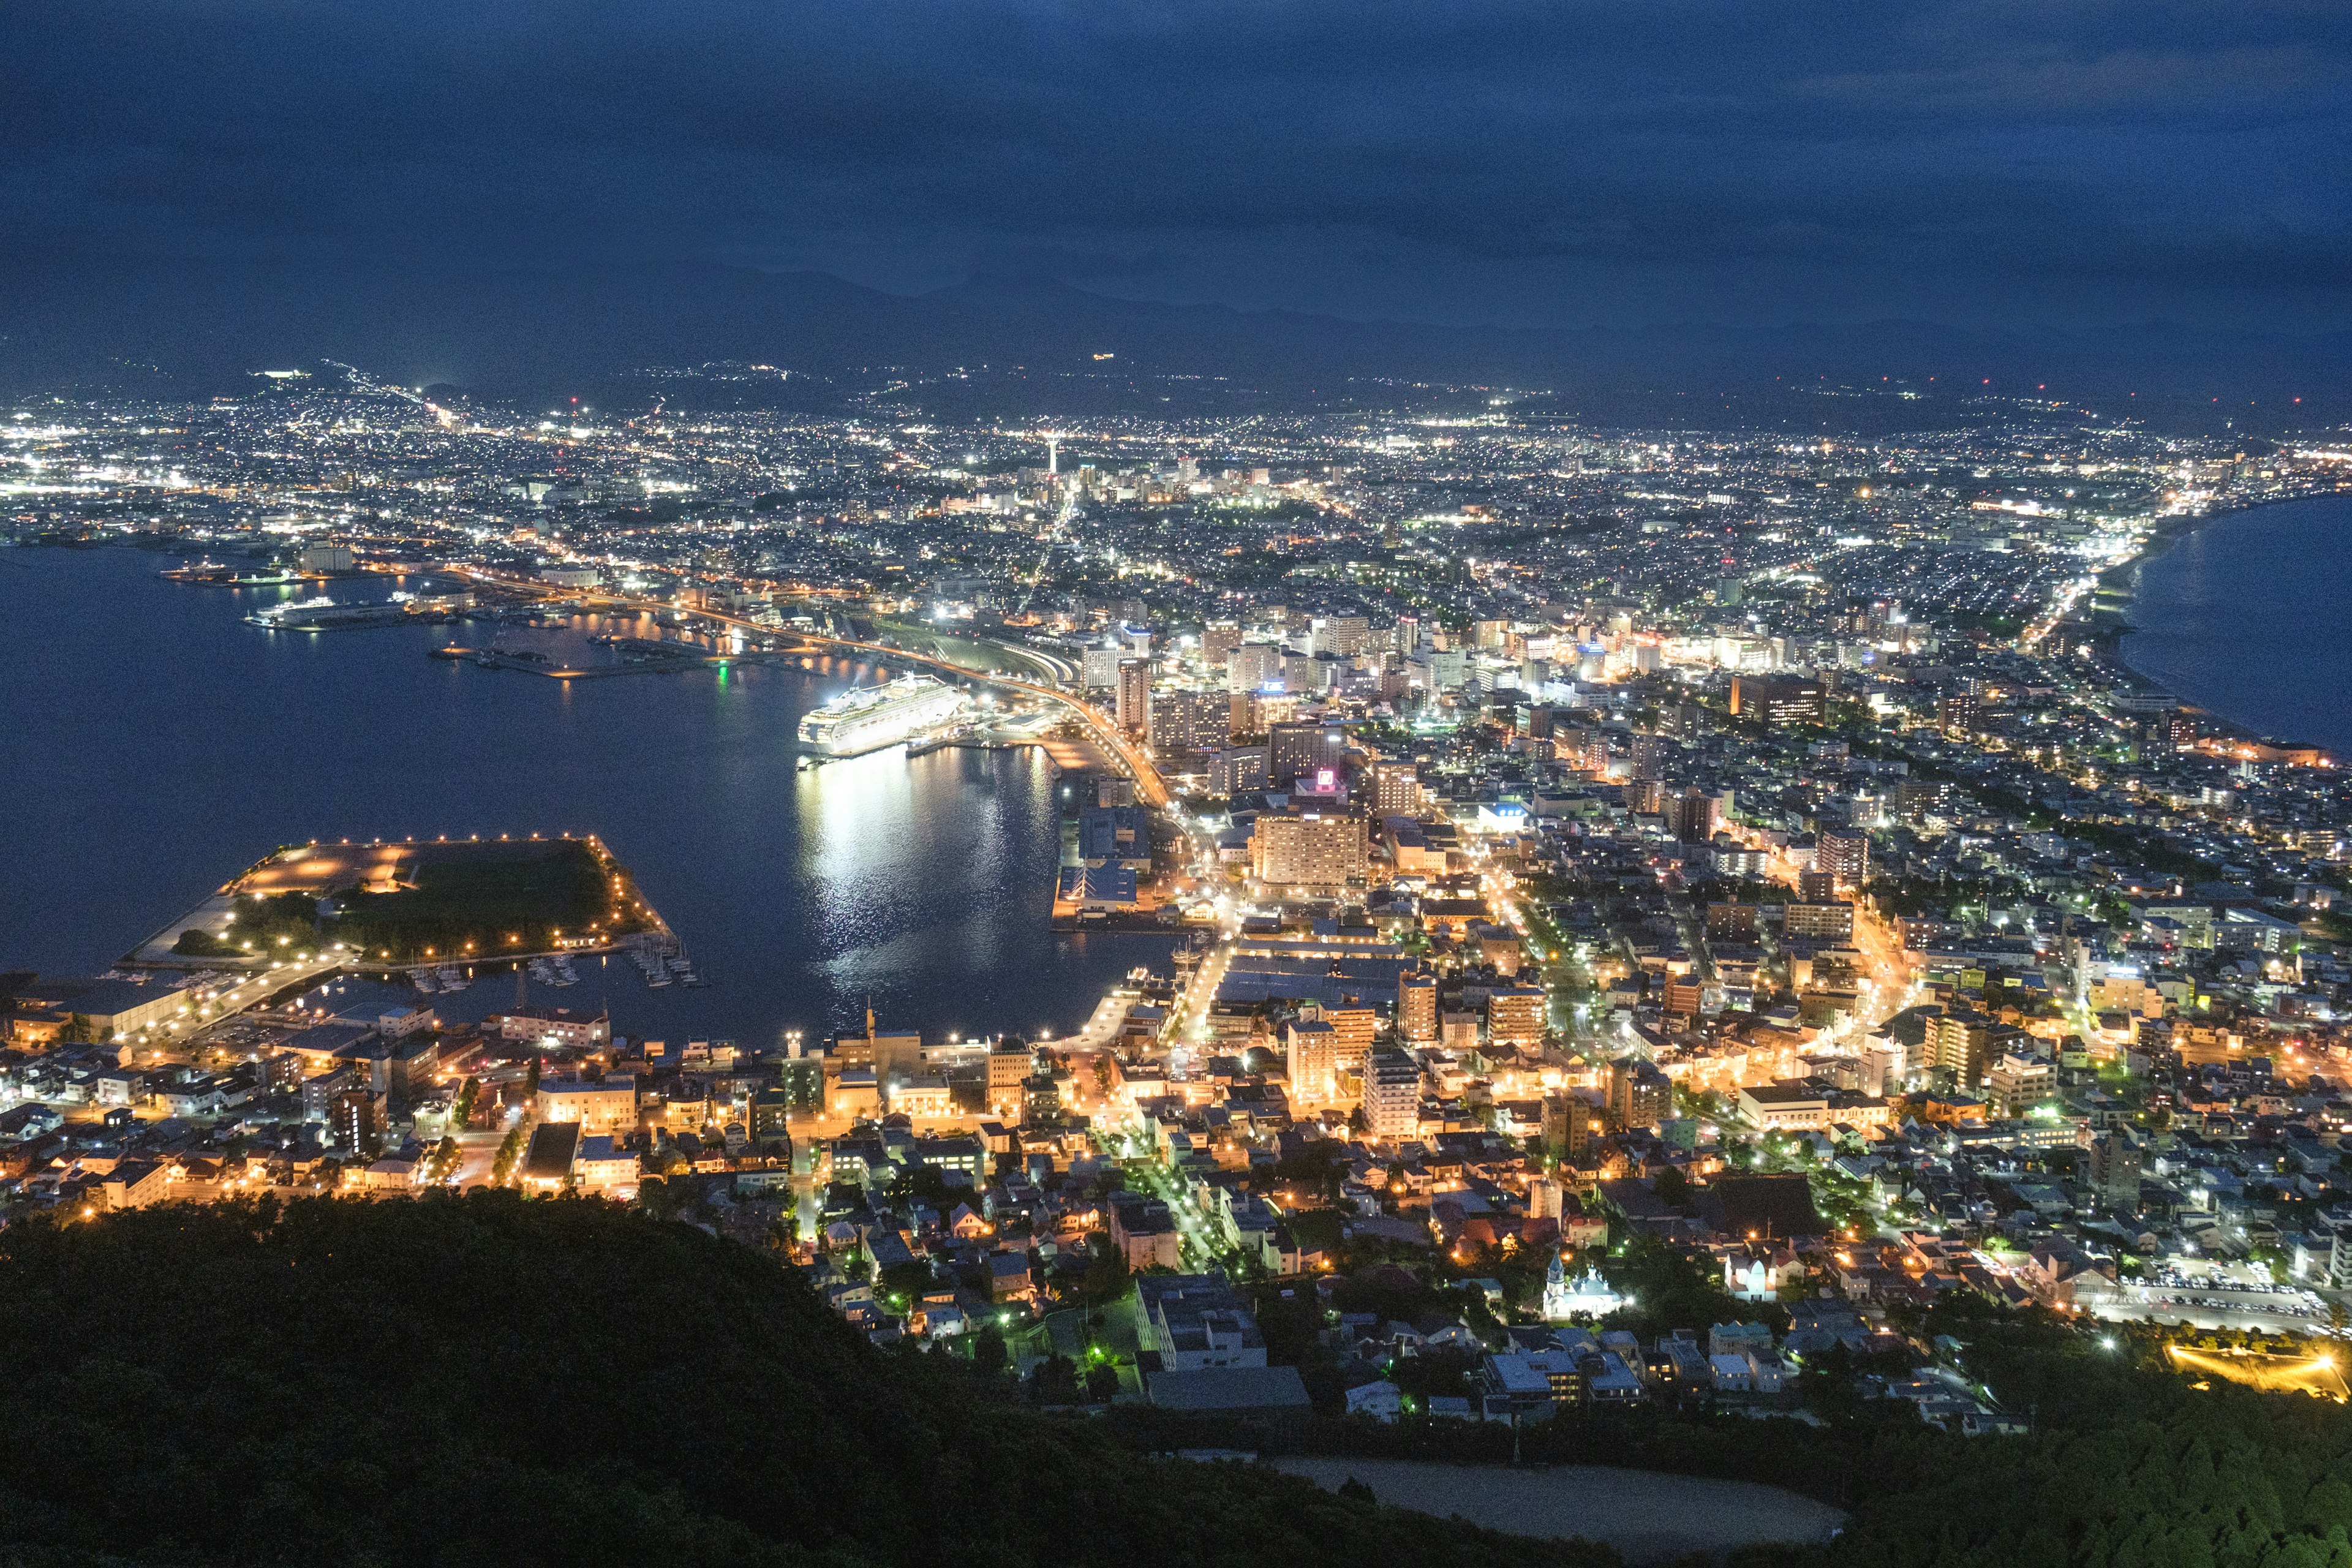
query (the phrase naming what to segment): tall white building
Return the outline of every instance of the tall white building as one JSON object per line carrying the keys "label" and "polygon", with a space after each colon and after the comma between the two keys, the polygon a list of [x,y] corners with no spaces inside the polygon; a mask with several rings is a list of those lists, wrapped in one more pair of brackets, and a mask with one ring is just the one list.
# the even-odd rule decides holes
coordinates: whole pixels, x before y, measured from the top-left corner
{"label": "tall white building", "polygon": [[1418,1132],[1422,1068],[1417,1059],[1405,1050],[1391,1047],[1375,1050],[1368,1060],[1364,1077],[1364,1110],[1372,1136],[1391,1140],[1411,1139]]}
{"label": "tall white building", "polygon": [[1328,1101],[1334,1095],[1334,1077],[1337,1064],[1336,1034],[1329,1024],[1315,1019],[1299,1019],[1286,1026],[1287,1076],[1291,1096],[1307,1102]]}
{"label": "tall white building", "polygon": [[1227,658],[1229,690],[1243,692],[1255,691],[1282,673],[1282,651],[1278,647],[1262,643],[1249,643],[1234,647]]}
{"label": "tall white building", "polygon": [[1350,657],[1362,651],[1369,644],[1369,622],[1364,616],[1327,616],[1318,618],[1314,626],[1312,652]]}
{"label": "tall white building", "polygon": [[1121,730],[1134,735],[1149,735],[1150,725],[1151,703],[1149,663],[1143,660],[1130,658],[1119,661],[1116,674],[1115,720]]}

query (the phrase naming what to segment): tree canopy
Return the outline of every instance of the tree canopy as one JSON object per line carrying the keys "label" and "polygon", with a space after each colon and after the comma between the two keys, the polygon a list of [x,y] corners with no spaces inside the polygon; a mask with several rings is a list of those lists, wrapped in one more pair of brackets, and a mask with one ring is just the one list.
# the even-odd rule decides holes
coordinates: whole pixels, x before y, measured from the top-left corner
{"label": "tree canopy", "polygon": [[1093,1423],[1029,1412],[953,1358],[877,1350],[831,1313],[774,1256],[598,1203],[482,1193],[377,1205],[322,1199],[159,1207],[68,1226],[37,1219],[0,1233],[0,1413],[18,1459],[0,1480],[0,1560],[45,1564],[1239,1564],[1601,1568],[1614,1553],[1575,1544],[1530,1542],[1342,1499],[1259,1468],[1159,1461],[1118,1447]]}

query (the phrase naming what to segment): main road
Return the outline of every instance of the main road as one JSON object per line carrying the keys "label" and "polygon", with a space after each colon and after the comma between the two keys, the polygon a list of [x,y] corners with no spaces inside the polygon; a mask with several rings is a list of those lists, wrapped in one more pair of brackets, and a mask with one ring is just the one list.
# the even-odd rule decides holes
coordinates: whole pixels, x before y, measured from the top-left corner
{"label": "main road", "polygon": [[849,650],[901,664],[922,666],[966,680],[1022,693],[1062,706],[1083,723],[1097,745],[1136,786],[1138,798],[1148,806],[1166,807],[1171,795],[1149,752],[1080,699],[1053,686],[1002,675],[985,674],[951,661],[885,644],[771,626],[708,608],[685,611],[661,599],[599,591],[583,592],[472,567],[452,565],[453,572],[509,590],[533,594],[548,599],[576,599],[586,607],[615,607],[647,613],[664,612],[690,614],[709,622],[763,637],[788,636],[799,641]]}

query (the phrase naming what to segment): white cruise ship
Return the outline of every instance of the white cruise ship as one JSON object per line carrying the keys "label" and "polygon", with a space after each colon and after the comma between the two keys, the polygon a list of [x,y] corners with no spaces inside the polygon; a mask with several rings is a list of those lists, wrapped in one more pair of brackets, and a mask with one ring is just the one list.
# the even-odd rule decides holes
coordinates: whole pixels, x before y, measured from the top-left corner
{"label": "white cruise ship", "polygon": [[806,715],[800,726],[800,742],[809,751],[826,757],[849,757],[877,750],[932,732],[961,715],[971,705],[967,695],[931,677],[911,673],[879,686],[851,689]]}
{"label": "white cruise ship", "polygon": [[408,595],[403,595],[394,602],[342,605],[324,596],[299,602],[289,602],[261,609],[245,617],[251,624],[277,630],[319,631],[384,624],[406,618]]}

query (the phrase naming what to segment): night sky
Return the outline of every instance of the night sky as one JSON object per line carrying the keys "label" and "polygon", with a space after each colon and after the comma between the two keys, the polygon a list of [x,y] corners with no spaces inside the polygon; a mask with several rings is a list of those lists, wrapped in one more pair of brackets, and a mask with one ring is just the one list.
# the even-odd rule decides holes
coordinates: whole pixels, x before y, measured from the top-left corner
{"label": "night sky", "polygon": [[1971,325],[2145,321],[2302,331],[2352,325],[2352,8],[2336,0],[1753,0],[1163,4],[614,3],[9,0],[0,26],[0,259],[18,268],[237,259],[541,267],[694,259],[816,270],[907,293],[983,277],[1058,279],[1111,295],[1432,321],[1572,325],[1908,317]]}

